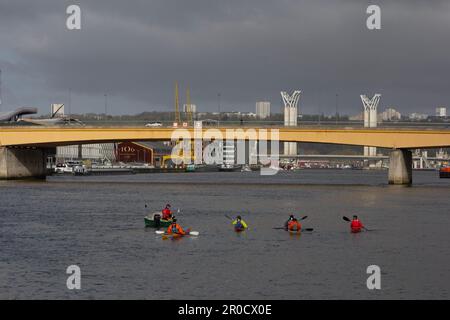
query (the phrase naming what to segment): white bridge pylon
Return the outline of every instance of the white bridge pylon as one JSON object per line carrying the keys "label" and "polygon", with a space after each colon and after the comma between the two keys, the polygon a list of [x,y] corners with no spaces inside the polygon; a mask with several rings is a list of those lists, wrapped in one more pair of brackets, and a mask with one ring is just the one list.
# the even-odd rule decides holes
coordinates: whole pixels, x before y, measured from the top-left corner
{"label": "white bridge pylon", "polygon": [[366,95],[360,95],[363,104],[364,112],[364,127],[377,127],[377,109],[381,96],[381,94],[376,94],[371,98],[373,99],[369,99]]}
{"label": "white bridge pylon", "polygon": [[300,90],[295,90],[291,96],[287,92],[283,91],[282,90],[281,94],[285,109],[284,110],[284,117],[285,121],[284,122],[285,126],[295,126],[297,125],[297,121],[298,111],[297,107],[301,92]]}
{"label": "white bridge pylon", "polygon": [[[365,95],[360,95],[363,104],[364,114],[364,128],[373,128],[377,127],[377,111],[378,105],[382,94],[376,94],[370,99]],[[365,146],[364,149],[364,156],[376,156],[376,147],[369,147]]]}
{"label": "white bridge pylon", "polygon": [[[291,96],[287,92],[283,91],[280,92],[284,105],[284,126],[297,126],[298,110],[297,106],[301,94],[301,90],[295,90]],[[284,142],[284,155],[297,155],[297,143],[293,142]]]}

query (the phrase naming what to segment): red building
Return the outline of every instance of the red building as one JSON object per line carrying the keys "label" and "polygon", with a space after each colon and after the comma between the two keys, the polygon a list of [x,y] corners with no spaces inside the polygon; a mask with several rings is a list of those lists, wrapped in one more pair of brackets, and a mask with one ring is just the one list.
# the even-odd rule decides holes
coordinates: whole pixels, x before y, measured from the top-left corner
{"label": "red building", "polygon": [[153,148],[140,143],[134,142],[123,142],[118,144],[116,150],[116,160],[120,162],[129,163],[147,163],[154,166],[154,153]]}

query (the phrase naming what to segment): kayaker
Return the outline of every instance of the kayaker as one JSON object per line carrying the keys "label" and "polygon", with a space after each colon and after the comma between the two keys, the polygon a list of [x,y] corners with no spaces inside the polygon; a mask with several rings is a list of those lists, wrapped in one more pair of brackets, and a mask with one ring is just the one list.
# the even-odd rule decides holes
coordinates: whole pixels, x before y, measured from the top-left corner
{"label": "kayaker", "polygon": [[293,218],[288,222],[287,229],[290,231],[301,231],[301,225],[299,221],[295,218]]}
{"label": "kayaker", "polygon": [[350,225],[352,234],[353,233],[356,233],[361,232],[364,227],[364,226],[358,218],[358,216],[356,215],[354,215]]}
{"label": "kayaker", "polygon": [[162,211],[162,219],[166,220],[170,220],[173,216],[173,214],[171,210],[170,209],[170,204],[166,204],[165,208]]}
{"label": "kayaker", "polygon": [[244,220],[243,221],[241,216],[237,216],[236,218],[232,223],[235,229],[244,230],[242,229],[247,229],[248,227],[247,223]]}
{"label": "kayaker", "polygon": [[168,228],[166,232],[168,234],[176,234],[185,235],[186,233],[182,228],[177,222],[177,219],[174,218],[172,221],[171,225]]}
{"label": "kayaker", "polygon": [[295,219],[294,215],[291,214],[289,218],[285,223],[285,229],[288,229],[288,226],[291,221]]}

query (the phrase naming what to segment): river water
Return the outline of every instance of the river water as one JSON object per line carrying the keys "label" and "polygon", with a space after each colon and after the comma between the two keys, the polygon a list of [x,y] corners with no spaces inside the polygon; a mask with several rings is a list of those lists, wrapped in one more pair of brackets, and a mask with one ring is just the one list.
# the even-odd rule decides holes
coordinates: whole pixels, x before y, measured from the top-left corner
{"label": "river water", "polygon": [[[122,176],[72,177],[49,177],[46,182],[28,181],[0,181],[0,299],[131,299],[423,299],[450,299],[450,179],[439,179],[436,172],[414,172],[414,186],[408,187],[387,185],[387,171],[321,170],[305,170],[296,172],[282,172],[274,176],[260,176],[258,172],[146,174]],[[177,240],[164,240],[151,229],[144,228],[145,204],[156,211],[168,202],[182,211],[178,214],[180,225],[200,232],[199,237],[187,237]],[[304,227],[315,228],[314,232],[294,236],[272,227],[282,226],[289,213],[309,217],[302,222]],[[342,215],[351,216],[355,212],[372,231],[359,234],[351,234]],[[75,264],[81,268],[81,290],[68,290],[66,268]],[[367,290],[368,265],[378,265],[381,269],[381,290]],[[251,228],[242,234],[234,233],[225,215],[241,214]]]}

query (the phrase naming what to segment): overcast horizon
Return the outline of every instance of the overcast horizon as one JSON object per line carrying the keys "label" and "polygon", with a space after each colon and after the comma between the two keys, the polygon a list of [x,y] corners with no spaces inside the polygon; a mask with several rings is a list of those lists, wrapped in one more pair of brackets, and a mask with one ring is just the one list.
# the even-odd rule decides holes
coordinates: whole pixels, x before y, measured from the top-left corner
{"label": "overcast horizon", "polygon": [[[354,115],[363,111],[359,95],[382,94],[378,112],[392,106],[405,115],[414,112],[433,114],[437,106],[450,107],[450,41],[450,2],[443,0],[427,1],[368,1],[346,0],[339,1],[311,0],[302,1],[284,0],[228,0],[224,1],[198,0],[133,0],[129,1],[101,0],[58,1],[54,0],[0,0],[0,68],[2,72],[1,112],[24,106],[38,108],[41,115],[49,113],[51,103],[64,103],[71,113],[104,113],[106,92],[109,114],[133,114],[149,111],[174,111],[174,82],[179,81],[181,106],[185,101],[185,89],[189,84],[192,103],[197,104],[197,112],[218,112],[218,92],[222,111],[255,112],[255,101],[270,101],[273,114],[281,111],[281,91],[301,90],[300,114],[334,114],[338,95],[338,113]],[[72,3],[81,6],[82,30],[67,30],[66,25],[66,7]],[[369,3],[381,6],[381,30],[368,30],[366,26],[366,10]]]}

